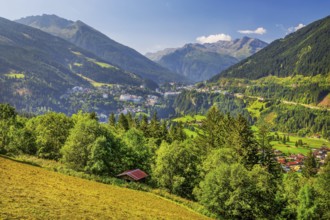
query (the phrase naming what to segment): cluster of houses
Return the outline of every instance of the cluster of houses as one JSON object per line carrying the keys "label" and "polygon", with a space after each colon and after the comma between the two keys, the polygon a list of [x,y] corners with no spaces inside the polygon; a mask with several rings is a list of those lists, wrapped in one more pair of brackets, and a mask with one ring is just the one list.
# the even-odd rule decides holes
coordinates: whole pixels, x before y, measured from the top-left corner
{"label": "cluster of houses", "polygon": [[122,101],[132,102],[138,104],[142,103],[143,99],[143,98],[144,97],[135,95],[127,94],[122,94],[121,96],[120,94],[119,100]]}
{"label": "cluster of houses", "polygon": [[[297,172],[301,172],[304,165],[304,161],[306,157],[305,155],[301,154],[292,154],[288,156],[286,156],[279,150],[275,150],[274,153],[275,153],[277,162],[281,164],[282,169],[286,172],[292,171]],[[321,165],[323,165],[328,153],[330,153],[330,148],[323,146],[323,147],[316,149],[312,149],[312,153],[317,162]]]}

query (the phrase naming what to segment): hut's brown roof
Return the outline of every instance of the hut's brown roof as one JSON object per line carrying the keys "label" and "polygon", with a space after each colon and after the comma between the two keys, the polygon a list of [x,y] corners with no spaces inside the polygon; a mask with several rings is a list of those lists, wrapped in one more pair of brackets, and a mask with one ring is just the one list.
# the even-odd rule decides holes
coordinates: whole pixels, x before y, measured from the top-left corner
{"label": "hut's brown roof", "polygon": [[136,170],[129,170],[122,173],[118,175],[117,176],[119,177],[127,175],[128,176],[132,178],[137,181],[142,179],[148,176],[146,173],[139,169],[134,169]]}

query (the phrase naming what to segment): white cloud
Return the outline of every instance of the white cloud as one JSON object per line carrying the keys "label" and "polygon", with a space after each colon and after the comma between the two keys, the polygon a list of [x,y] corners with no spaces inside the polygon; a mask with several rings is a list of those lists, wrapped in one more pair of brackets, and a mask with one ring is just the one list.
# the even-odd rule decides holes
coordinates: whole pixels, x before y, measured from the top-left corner
{"label": "white cloud", "polygon": [[206,36],[201,36],[197,38],[196,37],[196,41],[203,44],[206,43],[214,43],[218,41],[231,41],[232,39],[230,35],[228,35],[221,33],[222,34],[218,34]]}
{"label": "white cloud", "polygon": [[296,31],[304,27],[305,27],[305,25],[301,23],[299,24],[295,27],[292,27],[288,28],[288,33],[291,33]]}
{"label": "white cloud", "polygon": [[239,33],[244,34],[257,34],[262,35],[266,33],[267,31],[265,28],[261,27],[260,27],[255,30],[238,30]]}

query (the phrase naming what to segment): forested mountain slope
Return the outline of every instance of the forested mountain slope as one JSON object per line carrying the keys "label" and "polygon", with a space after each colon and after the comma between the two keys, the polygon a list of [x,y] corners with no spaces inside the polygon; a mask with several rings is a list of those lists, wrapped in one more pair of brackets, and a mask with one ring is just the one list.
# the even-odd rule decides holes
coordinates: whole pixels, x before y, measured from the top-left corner
{"label": "forested mountain slope", "polygon": [[4,19],[0,17],[0,94],[1,92],[0,102],[6,102],[11,103],[19,109],[26,107],[40,106],[54,107],[54,110],[63,110],[56,107],[58,104],[59,98],[66,90],[75,86],[81,86],[88,87],[92,85],[85,79],[91,79],[98,82],[122,84],[127,85],[140,85],[144,82],[139,76],[122,70],[108,63],[95,55],[76,46],[64,40],[34,28]]}
{"label": "forested mountain slope", "polygon": [[92,52],[103,59],[127,71],[139,74],[141,77],[153,80],[157,82],[172,81],[185,81],[185,78],[166,69],[148,59],[133,49],[114,41],[104,34],[87,25],[80,21],[73,22],[59,17],[55,15],[43,15],[41,16],[31,16],[17,20],[17,22],[37,28],[56,36],[60,37],[71,42],[80,47]]}
{"label": "forested mountain slope", "polygon": [[329,74],[330,70],[330,16],[326,17],[326,18],[316,21],[281,39],[275,41],[259,52],[224,71],[211,79],[213,82],[222,77],[232,77],[252,79],[256,79],[270,75],[281,77],[292,76],[296,75],[313,76],[320,74],[323,75]]}

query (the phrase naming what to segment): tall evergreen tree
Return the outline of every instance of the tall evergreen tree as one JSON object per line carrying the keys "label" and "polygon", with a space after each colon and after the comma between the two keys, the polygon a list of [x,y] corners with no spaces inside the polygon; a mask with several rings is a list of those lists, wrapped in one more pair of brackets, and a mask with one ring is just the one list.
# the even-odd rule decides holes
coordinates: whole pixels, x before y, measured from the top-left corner
{"label": "tall evergreen tree", "polygon": [[170,127],[168,137],[169,135],[169,142],[178,141],[184,141],[186,138],[186,134],[185,134],[183,126],[181,122],[177,123],[172,123]]}
{"label": "tall evergreen tree", "polygon": [[167,122],[164,120],[162,120],[160,126],[161,136],[161,140],[168,140],[168,135],[169,131],[168,133]]}
{"label": "tall evergreen tree", "polygon": [[302,173],[305,177],[309,178],[315,176],[317,173],[317,164],[314,156],[311,150],[307,155],[304,161],[304,168],[302,169]]}
{"label": "tall evergreen tree", "polygon": [[109,118],[108,122],[110,126],[115,127],[116,125],[116,121],[115,114],[112,112],[109,117]]}
{"label": "tall evergreen tree", "polygon": [[264,122],[261,122],[258,128],[257,139],[259,146],[260,150],[260,154],[259,158],[260,164],[264,167],[266,167],[266,169],[269,173],[273,174],[274,178],[279,178],[281,173],[281,168],[280,166],[275,159],[275,156],[273,152],[272,146],[270,143],[270,126]]}
{"label": "tall evergreen tree", "polygon": [[94,111],[90,113],[89,114],[91,119],[98,121],[99,121],[99,119],[96,112]]}
{"label": "tall evergreen tree", "polygon": [[251,169],[252,169],[253,165],[257,164],[258,162],[258,145],[253,133],[247,121],[243,116],[239,115],[235,122],[234,127],[233,129],[230,137],[232,141],[232,147],[235,151],[239,162],[245,165],[246,168]]}
{"label": "tall evergreen tree", "polygon": [[129,128],[137,127],[136,126],[135,121],[131,113],[132,112],[128,112],[126,116],[128,122]]}
{"label": "tall evergreen tree", "polygon": [[128,121],[126,117],[122,112],[119,116],[118,121],[118,127],[125,131],[129,130],[129,125]]}
{"label": "tall evergreen tree", "polygon": [[151,119],[148,130],[149,130],[149,134],[150,136],[155,138],[159,138],[161,137],[161,133],[160,124],[158,120],[157,113],[156,111],[155,111]]}
{"label": "tall evergreen tree", "polygon": [[199,134],[198,133],[197,143],[207,151],[208,151],[215,148],[223,147],[225,137],[224,124],[224,117],[222,113],[220,112],[216,106],[212,106],[207,113],[206,118],[202,122]]}
{"label": "tall evergreen tree", "polygon": [[143,114],[143,115],[139,124],[140,124],[140,129],[144,134],[145,137],[150,137],[149,132],[148,125],[149,127],[148,121],[148,119],[147,115]]}

